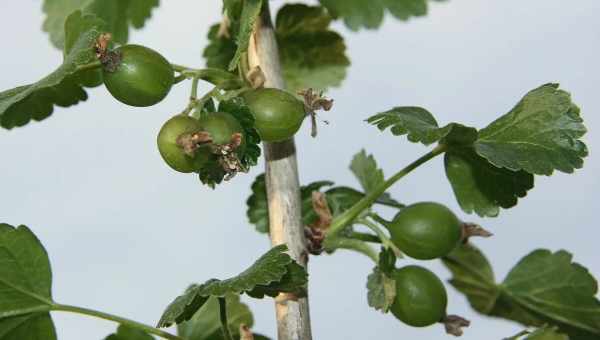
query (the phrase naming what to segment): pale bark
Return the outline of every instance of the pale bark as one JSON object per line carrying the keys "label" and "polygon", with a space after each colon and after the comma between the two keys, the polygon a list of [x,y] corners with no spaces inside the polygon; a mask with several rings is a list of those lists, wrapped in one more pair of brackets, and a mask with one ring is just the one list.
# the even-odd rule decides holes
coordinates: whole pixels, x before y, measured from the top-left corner
{"label": "pale bark", "polygon": [[[276,245],[284,243],[288,245],[292,257],[299,263],[306,266],[308,257],[306,252],[304,230],[301,220],[301,205],[295,143],[293,139],[280,143],[264,143],[264,154],[266,162],[266,182],[268,202],[270,234],[272,244]],[[270,87],[282,89],[286,86],[282,77],[277,45],[268,7],[267,1],[259,19],[256,24],[254,32],[251,38],[248,53],[249,68],[259,66],[266,77],[265,87]],[[298,299],[282,294],[277,297],[275,302],[278,328],[278,340],[312,340],[308,302],[308,297]]]}

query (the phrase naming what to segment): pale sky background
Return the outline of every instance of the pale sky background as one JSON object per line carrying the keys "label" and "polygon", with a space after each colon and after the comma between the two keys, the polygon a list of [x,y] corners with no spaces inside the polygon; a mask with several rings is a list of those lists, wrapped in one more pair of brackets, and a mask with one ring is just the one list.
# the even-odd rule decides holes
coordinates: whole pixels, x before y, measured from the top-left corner
{"label": "pale sky background", "polygon": [[[596,276],[600,277],[598,209],[600,200],[600,161],[594,152],[600,148],[600,97],[598,93],[600,47],[599,0],[507,0],[501,1],[455,0],[431,5],[429,16],[401,23],[388,16],[381,30],[350,33],[339,22],[334,25],[344,34],[353,65],[343,86],[328,93],[335,99],[335,108],[322,116],[332,124],[320,128],[319,139],[310,138],[307,123],[297,136],[301,182],[333,178],[338,184],[358,186],[346,167],[354,154],[363,148],[374,155],[388,175],[426,152],[426,148],[368,126],[362,120],[374,113],[401,105],[422,105],[434,113],[441,125],[451,121],[482,127],[510,109],[527,91],[547,82],[560,82],[580,106],[589,132],[584,139],[591,151],[584,168],[573,175],[556,174],[550,179],[536,176],[536,188],[512,210],[502,211],[498,219],[483,219],[460,212],[444,173],[442,158],[434,160],[392,188],[392,195],[404,202],[435,200],[449,205],[464,219],[480,223],[497,235],[490,239],[476,241],[492,260],[499,281],[520,258],[535,248],[567,249]],[[170,96],[157,106],[141,109],[124,106],[112,98],[102,86],[89,92],[90,100],[70,109],[57,109],[52,118],[10,131],[0,130],[0,222],[29,225],[48,249],[54,273],[53,293],[57,302],[93,307],[154,325],[166,305],[190,284],[214,277],[226,278],[243,270],[269,247],[267,239],[246,222],[245,203],[253,178],[262,171],[262,165],[213,191],[201,186],[195,176],[176,173],[163,164],[154,141],[163,122],[185,106],[189,86],[175,87]],[[448,339],[440,325],[422,329],[412,328],[367,307],[365,283],[373,264],[363,256],[341,251],[333,256],[313,257],[310,262],[310,299],[314,339]],[[41,1],[26,0],[12,1],[0,1],[0,31],[4,34],[0,65],[2,90],[37,80],[59,65],[62,54],[53,48],[42,28]],[[164,54],[172,62],[200,67],[204,62],[201,55],[208,26],[219,19],[220,1],[164,1],[144,30],[134,32],[129,41],[150,46]],[[521,331],[521,325],[477,316],[462,297],[449,287],[449,312],[472,319],[472,326],[465,331],[464,340],[499,339]],[[111,323],[63,313],[53,313],[61,340],[101,339],[116,327]],[[276,336],[272,300],[248,300],[256,316],[255,331]],[[422,263],[446,280],[450,275],[437,261]],[[276,8],[284,1],[273,1]]]}

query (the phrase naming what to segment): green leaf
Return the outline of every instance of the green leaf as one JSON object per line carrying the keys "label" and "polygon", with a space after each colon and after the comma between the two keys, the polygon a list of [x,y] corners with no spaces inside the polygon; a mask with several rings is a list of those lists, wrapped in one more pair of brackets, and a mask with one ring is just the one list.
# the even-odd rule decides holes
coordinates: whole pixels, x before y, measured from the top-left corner
{"label": "green leaf", "polygon": [[34,314],[30,314],[6,318],[0,318],[0,340],[56,340],[57,337],[54,325],[49,313],[36,313]]}
{"label": "green leaf", "polygon": [[[218,298],[212,296],[194,315],[191,319],[178,325],[178,335],[188,340],[193,340],[222,339],[221,324],[219,314],[219,309]],[[252,313],[247,305],[241,302],[239,294],[227,294],[226,300],[229,329],[234,337],[239,336],[239,330],[240,324],[244,324],[249,327],[253,327],[254,321]]]}
{"label": "green leaf", "polygon": [[364,149],[363,149],[353,157],[350,165],[350,169],[358,180],[366,193],[372,191],[382,184],[385,180],[383,171],[378,167],[373,155],[367,155]]}
{"label": "green leaf", "polygon": [[229,294],[238,294],[245,293],[256,298],[261,298],[265,295],[274,296],[282,292],[295,294],[299,296],[305,293],[304,285],[307,281],[307,272],[286,253],[287,245],[279,245],[271,249],[260,258],[249,268],[237,276],[226,280],[211,279],[200,285],[193,285],[182,295],[176,298],[167,308],[158,323],[158,327],[167,327],[174,323],[179,323],[189,320],[206,302],[211,297],[223,297]]}
{"label": "green leaf", "polygon": [[236,39],[237,48],[235,53],[228,66],[229,71],[235,70],[240,59],[243,53],[247,52],[250,38],[254,28],[254,26],[260,14],[262,6],[262,0],[245,0],[243,6],[241,15],[239,32]]}
{"label": "green leaf", "polygon": [[[255,179],[251,187],[252,193],[246,202],[247,206],[247,216],[250,223],[254,225],[257,231],[261,233],[269,233],[268,203],[266,191],[265,178],[265,174],[260,174]],[[308,225],[314,222],[317,218],[316,214],[312,208],[312,191],[318,191],[323,187],[333,185],[333,182],[325,181],[318,181],[300,187],[302,204],[302,219],[304,225]]]}
{"label": "green leaf", "polygon": [[324,8],[319,6],[309,6],[301,4],[289,4],[282,7],[277,14],[276,23],[276,35],[279,48],[283,74],[288,91],[295,93],[302,89],[311,88],[321,90],[326,90],[330,87],[339,87],[346,76],[346,70],[351,63],[346,54],[346,47],[343,37],[336,32],[328,29],[332,19]]}
{"label": "green leaf", "polygon": [[343,19],[346,26],[352,30],[356,31],[361,28],[374,29],[380,26],[384,17],[384,7],[381,0],[373,0],[369,1],[357,0],[320,0],[321,5],[327,8],[333,17]]}
{"label": "green leaf", "polygon": [[73,12],[79,10],[86,14],[92,14],[96,15],[108,24],[105,31],[113,34],[114,41],[121,44],[125,44],[128,39],[130,25],[138,29],[143,27],[146,21],[151,15],[152,10],[159,5],[159,0],[44,0],[43,10],[46,16],[43,26],[44,31],[49,33],[51,42],[58,48],[63,48],[66,39],[65,38],[64,26],[67,19]]}
{"label": "green leaf", "polygon": [[498,215],[500,207],[507,209],[516,205],[519,197],[524,197],[534,185],[534,176],[524,171],[515,172],[504,168],[499,168],[491,164],[484,158],[476,154],[472,147],[465,148],[451,148],[445,155],[445,168],[447,177],[451,184],[455,195],[463,211],[467,213],[476,213],[482,217],[486,216],[493,217]]}
{"label": "green leaf", "polygon": [[388,111],[377,114],[367,119],[367,122],[378,127],[382,132],[389,128],[392,134],[397,136],[406,135],[409,141],[429,145],[435,142],[442,141],[443,144],[457,145],[467,145],[475,141],[477,137],[477,130],[473,128],[467,127],[456,123],[452,123],[440,128],[437,122],[431,113],[424,108],[416,107],[396,107]]}
{"label": "green leaf", "polygon": [[8,317],[40,312],[49,311],[53,304],[51,294],[52,275],[49,260],[45,249],[33,233],[25,226],[20,226],[16,228],[3,224],[0,230],[0,318]]}
{"label": "green leaf", "polygon": [[569,336],[565,335],[566,334],[559,333],[556,327],[544,327],[539,329],[538,329],[533,332],[526,337],[525,340],[569,340]]}
{"label": "green leaf", "polygon": [[402,20],[407,20],[413,17],[422,16],[427,14],[427,0],[372,0],[368,1],[360,0],[320,0],[320,3],[327,8],[334,17],[343,18],[345,25],[352,30],[356,31],[362,28],[371,29],[375,29],[379,27],[383,21],[385,10],[387,10],[396,18]]}
{"label": "green leaf", "polygon": [[489,314],[493,308],[499,295],[499,291],[496,285],[493,271],[490,264],[481,251],[472,245],[467,244],[456,248],[456,249],[442,259],[443,263],[450,271],[454,277],[449,281],[452,286],[462,293],[466,295],[472,307],[477,311],[483,314]]}
{"label": "green leaf", "polygon": [[387,276],[379,267],[375,267],[372,273],[368,276],[367,285],[368,294],[367,295],[368,305],[377,310],[387,313],[393,304],[396,294],[396,286],[395,281]]}
{"label": "green leaf", "polygon": [[567,334],[570,338],[580,340],[600,337],[600,301],[595,297],[597,293],[597,282],[584,267],[572,261],[572,255],[563,250],[554,253],[544,249],[536,250],[523,258],[510,272],[502,284],[494,285],[492,271],[487,261],[480,252],[473,250],[465,251],[466,248],[459,248],[458,252],[454,252],[443,260],[453,274],[452,285],[465,294],[474,308],[481,313],[516,321],[528,326],[540,327],[546,324],[556,325],[561,332]]}
{"label": "green leaf", "polygon": [[87,94],[79,84],[76,75],[79,66],[92,62],[96,60],[93,46],[98,35],[102,32],[104,23],[96,17],[91,15],[82,15],[79,11],[72,14],[67,20],[65,27],[70,48],[64,59],[63,64],[51,74],[36,83],[11,89],[0,93],[0,126],[9,129],[27,124],[31,119],[40,120],[47,118],[53,111],[53,105],[67,107],[87,99]]}
{"label": "green leaf", "polygon": [[227,70],[229,64],[236,52],[237,47],[233,39],[218,35],[220,24],[215,24],[210,27],[208,35],[209,44],[205,48],[203,52],[203,56],[206,60],[206,66],[212,68]]}
{"label": "green leaf", "polygon": [[509,338],[505,338],[504,340],[516,340],[520,339],[525,340],[569,340],[569,336],[559,333],[556,327],[545,326],[532,332],[527,331],[523,331],[516,335]]}
{"label": "green leaf", "polygon": [[579,109],[572,101],[569,93],[559,89],[559,84],[546,84],[529,92],[512,110],[480,131],[478,139],[475,144],[475,151],[494,165],[516,171],[523,170],[533,174],[544,175],[551,175],[554,170],[569,173],[583,166],[583,159],[588,153],[586,145],[580,139],[586,132]]}
{"label": "green leaf", "polygon": [[154,338],[145,332],[138,329],[129,327],[121,324],[118,328],[116,333],[112,334],[105,338],[105,340],[154,340]]}

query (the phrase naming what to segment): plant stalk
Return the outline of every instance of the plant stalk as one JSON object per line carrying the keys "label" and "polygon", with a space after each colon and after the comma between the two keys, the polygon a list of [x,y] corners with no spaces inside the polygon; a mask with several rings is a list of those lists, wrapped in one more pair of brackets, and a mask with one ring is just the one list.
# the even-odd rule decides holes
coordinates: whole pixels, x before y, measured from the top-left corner
{"label": "plant stalk", "polygon": [[161,330],[151,326],[147,325],[128,319],[103,312],[81,307],[73,306],[69,305],[55,304],[51,307],[53,311],[60,311],[80,314],[94,317],[115,322],[129,327],[138,329],[157,336],[170,340],[184,340],[183,338]]}
{"label": "plant stalk", "polygon": [[[271,243],[275,245],[286,243],[291,257],[300,264],[306,267],[308,256],[303,226],[301,220],[301,209],[300,188],[294,139],[278,143],[264,143],[264,152],[266,163],[265,169]],[[265,87],[284,89],[285,85],[282,75],[279,57],[279,52],[270,15],[268,1],[264,1],[261,13],[254,27],[248,50],[248,68],[260,67],[265,77]],[[279,340],[312,340],[309,312],[308,298],[288,299],[281,296],[275,300]]]}

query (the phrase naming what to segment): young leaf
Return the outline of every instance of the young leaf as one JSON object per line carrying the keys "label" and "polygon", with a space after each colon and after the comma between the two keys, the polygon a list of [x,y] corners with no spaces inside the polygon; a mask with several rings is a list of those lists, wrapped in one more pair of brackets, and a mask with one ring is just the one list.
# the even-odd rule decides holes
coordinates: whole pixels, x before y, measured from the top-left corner
{"label": "young leaf", "polygon": [[472,306],[481,313],[513,320],[528,326],[542,326],[547,323],[557,326],[559,330],[574,339],[588,339],[600,337],[600,302],[595,296],[597,292],[597,282],[584,267],[572,261],[572,255],[563,250],[554,253],[543,249],[534,251],[522,259],[510,272],[502,284],[497,285],[493,283],[493,275],[487,261],[480,252],[459,248],[458,252],[454,252],[443,260],[455,277],[450,282],[460,291],[466,294]]}
{"label": "young leaf", "polygon": [[265,295],[274,296],[282,292],[300,295],[304,293],[307,280],[307,272],[286,253],[287,245],[279,245],[271,249],[260,258],[250,267],[237,276],[226,280],[211,279],[200,285],[193,285],[182,295],[176,298],[167,308],[158,323],[158,327],[167,327],[174,323],[180,323],[191,319],[194,314],[204,305],[211,296],[223,297],[229,294],[237,294],[246,293],[253,297],[261,298]]}
{"label": "young leaf", "polygon": [[26,226],[19,226],[17,229],[5,224],[0,226],[0,318],[15,316],[31,313],[49,311],[53,304],[51,294],[52,275],[49,260],[46,252],[39,240]]}
{"label": "young leaf", "polygon": [[350,169],[358,180],[365,192],[369,192],[373,190],[383,183],[385,180],[383,171],[378,167],[373,155],[367,155],[364,149],[362,150],[354,156],[350,165]]}
{"label": "young leaf", "polygon": [[357,0],[320,0],[321,4],[327,8],[333,16],[342,18],[347,27],[354,31],[364,28],[369,29],[374,29],[379,27],[383,21],[384,13],[386,9],[396,18],[402,20],[407,20],[413,17],[426,15],[427,11],[427,0],[373,0],[369,1]]}
{"label": "young leaf", "polygon": [[367,283],[367,288],[368,292],[367,297],[369,306],[384,313],[387,313],[393,304],[396,294],[396,286],[395,281],[387,276],[379,267],[375,267],[372,273],[368,276]]}
{"label": "young leaf", "polygon": [[464,126],[456,123],[452,123],[440,128],[437,122],[431,113],[424,108],[416,107],[396,107],[388,111],[377,114],[367,119],[367,122],[378,127],[381,131],[385,131],[389,127],[392,134],[397,136],[406,135],[409,141],[426,145],[441,141],[445,144],[452,144],[467,145],[475,141],[477,137],[477,133],[476,129]]}
{"label": "young leaf", "polygon": [[43,10],[46,16],[43,26],[44,31],[49,33],[51,42],[58,48],[62,49],[65,42],[65,37],[64,26],[67,19],[73,12],[79,10],[86,14],[93,14],[105,21],[108,25],[106,31],[111,32],[113,36],[114,41],[123,44],[127,43],[129,32],[129,25],[139,29],[143,27],[146,21],[151,15],[151,11],[159,5],[159,0],[44,0]]}
{"label": "young leaf", "polygon": [[478,139],[475,144],[475,151],[497,167],[502,167],[515,171],[523,170],[533,174],[544,175],[551,175],[554,170],[569,173],[583,166],[583,158],[588,154],[586,145],[579,140],[586,132],[579,109],[572,101],[569,93],[559,89],[559,84],[546,84],[529,92],[512,110],[480,131]]}
{"label": "young leaf", "polygon": [[128,327],[124,325],[120,325],[118,328],[116,333],[112,334],[105,338],[105,340],[154,340],[154,338],[145,332],[135,328]]}
{"label": "young leaf", "polygon": [[40,120],[47,118],[53,112],[53,105],[67,107],[87,99],[87,95],[78,82],[76,75],[79,66],[92,62],[96,60],[93,46],[97,37],[103,30],[104,22],[93,15],[83,15],[79,10],[68,17],[65,28],[68,33],[67,40],[72,41],[69,52],[64,56],[63,64],[51,74],[36,83],[19,87],[0,93],[0,126],[9,129],[27,124],[31,119]]}
{"label": "young leaf", "polygon": [[236,39],[237,48],[235,53],[228,66],[229,71],[235,70],[242,55],[244,53],[248,50],[249,42],[255,24],[260,14],[262,6],[262,0],[245,0],[243,6],[241,15],[239,32]]}
{"label": "young leaf", "polygon": [[6,318],[0,318],[0,340],[56,340],[57,338],[55,327],[49,313],[36,313]]}
{"label": "young leaf", "polygon": [[[222,334],[219,313],[219,306],[217,297],[211,297],[194,315],[191,319],[178,325],[178,335],[188,340],[204,340],[221,339]],[[254,323],[253,315],[250,309],[246,304],[241,302],[239,294],[227,294],[226,299],[227,311],[229,326],[233,337],[238,337],[240,324],[244,324],[249,327],[252,327]]]}
{"label": "young leaf", "polygon": [[277,14],[276,21],[276,35],[279,48],[283,74],[288,90],[295,93],[302,89],[311,88],[321,90],[339,86],[346,76],[346,69],[351,64],[346,54],[346,48],[343,37],[336,32],[328,29],[332,19],[324,8],[319,6],[309,6],[302,4],[288,4],[281,8]]}
{"label": "young leaf", "polygon": [[528,190],[532,189],[534,185],[534,176],[524,171],[515,172],[504,168],[499,168],[491,164],[484,158],[476,154],[472,147],[452,148],[445,154],[445,168],[447,177],[451,184],[455,195],[463,211],[470,213],[474,212],[483,217],[487,216],[493,217],[498,215],[500,207],[507,209],[517,205],[517,199],[526,195]]}

